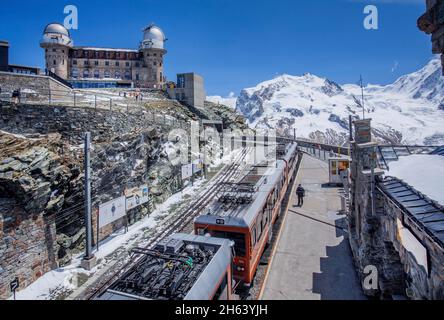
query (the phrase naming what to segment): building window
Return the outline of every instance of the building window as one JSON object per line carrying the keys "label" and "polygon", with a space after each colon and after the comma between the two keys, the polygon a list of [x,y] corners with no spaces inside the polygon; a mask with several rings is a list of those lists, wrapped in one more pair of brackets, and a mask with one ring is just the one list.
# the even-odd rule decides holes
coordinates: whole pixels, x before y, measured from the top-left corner
{"label": "building window", "polygon": [[119,67],[120,65],[119,61],[118,63],[117,61],[115,64],[116,67]]}
{"label": "building window", "polygon": [[131,74],[131,72],[127,70],[125,73],[125,79],[127,80],[131,80],[132,79]]}
{"label": "building window", "polygon": [[138,74],[136,74],[136,81],[139,81],[140,79],[140,75]]}
{"label": "building window", "polygon": [[72,78],[78,78],[78,70],[76,69],[72,69],[72,70],[71,74]]}
{"label": "building window", "polygon": [[73,65],[77,65],[77,60],[73,60]]}
{"label": "building window", "polygon": [[95,61],[95,66],[99,66],[99,61]]}
{"label": "building window", "polygon": [[89,61],[87,60],[85,60],[84,63],[85,66],[89,66]]}
{"label": "building window", "polygon": [[110,62],[109,61],[105,61],[105,66],[109,66],[110,64]]}
{"label": "building window", "polygon": [[154,56],[157,57],[157,53],[154,53]]}
{"label": "building window", "polygon": [[154,61],[153,65],[154,63],[154,66],[157,66],[157,61]]}
{"label": "building window", "polygon": [[163,74],[164,73],[160,72],[160,81],[163,82]]}
{"label": "building window", "polygon": [[56,49],[54,48],[51,50],[54,52],[56,52]]}
{"label": "building window", "polygon": [[56,60],[53,60],[53,65],[56,65],[57,64]]}
{"label": "building window", "polygon": [[89,71],[88,70],[84,70],[83,73],[83,78],[89,78]]}
{"label": "building window", "polygon": [[95,70],[94,73],[94,77],[96,78],[100,78],[100,75],[99,70]]}
{"label": "building window", "polygon": [[121,74],[120,71],[116,71],[115,73],[115,77],[116,79],[120,79],[121,78]]}
{"label": "building window", "polygon": [[126,62],[126,67],[130,67],[130,63],[128,62]]}
{"label": "building window", "polygon": [[109,70],[105,70],[104,74],[104,78],[110,78],[110,71]]}
{"label": "building window", "polygon": [[139,68],[140,67],[140,63],[138,62],[136,62],[135,65],[136,68]]}

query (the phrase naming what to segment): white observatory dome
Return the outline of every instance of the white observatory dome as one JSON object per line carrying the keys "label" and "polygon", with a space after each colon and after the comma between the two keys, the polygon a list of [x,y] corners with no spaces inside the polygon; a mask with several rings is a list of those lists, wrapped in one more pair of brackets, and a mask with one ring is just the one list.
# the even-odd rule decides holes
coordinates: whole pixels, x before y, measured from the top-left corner
{"label": "white observatory dome", "polygon": [[42,45],[47,44],[57,44],[69,46],[72,46],[73,44],[70,33],[69,32],[64,26],[58,23],[51,23],[46,26],[43,33],[43,38],[41,42]]}
{"label": "white observatory dome", "polygon": [[161,29],[153,24],[151,24],[151,25],[144,29],[144,38],[141,45],[141,49],[149,49],[153,48],[156,49],[164,49],[164,42],[168,39],[166,39],[165,35]]}

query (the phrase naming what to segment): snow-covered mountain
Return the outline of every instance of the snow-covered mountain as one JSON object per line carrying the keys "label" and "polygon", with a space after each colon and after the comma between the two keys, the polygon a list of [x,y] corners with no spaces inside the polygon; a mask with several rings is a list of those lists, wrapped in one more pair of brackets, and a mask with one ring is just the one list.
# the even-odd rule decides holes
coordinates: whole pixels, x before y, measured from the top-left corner
{"label": "snow-covered mountain", "polygon": [[[361,90],[359,86],[351,84],[341,86],[332,81],[307,73],[302,76],[282,75],[271,80],[261,83],[255,87],[242,90],[236,102],[236,109],[248,119],[250,126],[259,130],[275,129],[282,133],[292,133],[296,127],[298,136],[313,139],[326,143],[341,144],[348,140],[348,116],[362,117],[362,109],[359,104],[361,100]],[[440,145],[444,143],[444,79],[439,58],[434,58],[421,70],[402,77],[392,84],[386,86],[368,85],[365,89],[365,118],[371,117],[375,136],[380,140],[396,143]]]}

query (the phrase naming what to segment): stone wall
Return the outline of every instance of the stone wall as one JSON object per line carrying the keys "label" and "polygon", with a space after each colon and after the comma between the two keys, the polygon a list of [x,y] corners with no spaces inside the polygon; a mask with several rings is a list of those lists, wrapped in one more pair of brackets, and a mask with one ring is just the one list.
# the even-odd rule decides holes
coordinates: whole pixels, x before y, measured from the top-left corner
{"label": "stone wall", "polygon": [[[428,237],[426,233],[413,222],[382,190],[377,188],[378,181],[382,178],[383,172],[376,168],[374,172],[375,186],[374,206],[372,206],[372,181],[371,166],[376,167],[375,158],[375,143],[360,144],[352,143],[351,182],[351,200],[348,221],[350,236],[350,242],[357,270],[363,284],[364,293],[369,296],[384,299],[391,299],[398,296],[408,297],[412,299],[444,299],[444,250]],[[402,221],[404,225],[427,250],[429,258],[429,273],[420,266],[411,252],[407,251],[400,240],[398,221]],[[378,272],[378,289],[364,287],[364,281],[367,276],[364,269],[369,266],[375,266]]]}
{"label": "stone wall", "polygon": [[28,92],[37,93],[48,97],[50,93],[55,99],[58,96],[70,93],[71,89],[62,84],[48,76],[17,74],[5,72],[0,72],[0,87],[2,88],[2,92],[11,92],[18,89]]}
{"label": "stone wall", "polygon": [[[21,290],[49,270],[69,263],[73,255],[81,252],[84,247],[83,172],[83,133],[90,130],[93,138],[93,148],[91,157],[92,178],[93,216],[95,222],[99,204],[124,195],[125,189],[148,184],[151,196],[151,203],[139,207],[128,213],[129,223],[134,223],[150,213],[156,203],[162,202],[183,186],[176,167],[172,166],[164,149],[170,128],[156,125],[145,119],[143,113],[127,115],[119,112],[89,109],[23,105],[15,105],[0,102],[0,179],[0,300],[10,296],[9,284],[17,275],[21,280]],[[121,227],[125,221],[121,220],[101,230],[100,239],[104,238]]]}
{"label": "stone wall", "polygon": [[444,73],[444,0],[426,0],[427,10],[425,14],[418,19],[418,28],[422,31],[428,34],[432,34],[432,49],[433,53],[440,54],[441,52],[442,56],[443,71]]}
{"label": "stone wall", "polygon": [[9,288],[11,282],[17,277],[20,283],[20,288],[25,288],[44,274],[57,266],[56,259],[57,245],[55,224],[50,217],[45,217],[39,214],[28,213],[20,208],[12,199],[0,199],[0,293],[0,299],[4,299],[10,296]]}

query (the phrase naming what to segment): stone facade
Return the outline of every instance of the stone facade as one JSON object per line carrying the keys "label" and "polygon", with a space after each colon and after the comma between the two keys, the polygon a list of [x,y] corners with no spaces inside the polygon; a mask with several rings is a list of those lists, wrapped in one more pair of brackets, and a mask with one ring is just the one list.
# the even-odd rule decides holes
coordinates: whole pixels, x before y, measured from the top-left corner
{"label": "stone facade", "polygon": [[2,92],[11,92],[18,89],[26,89],[31,92],[45,96],[53,95],[53,97],[62,96],[71,92],[71,89],[52,78],[47,76],[18,74],[6,72],[0,72],[0,85],[2,89]]}
{"label": "stone facade", "polygon": [[144,38],[138,50],[128,49],[103,48],[79,46],[73,46],[73,42],[69,33],[61,24],[50,24],[45,29],[41,46],[45,51],[46,69],[51,71],[63,79],[71,81],[82,80],[96,81],[105,80],[112,80],[122,85],[131,85],[141,88],[162,88],[165,82],[164,69],[164,57],[167,52],[164,48],[165,37],[160,29],[152,24],[144,30]]}
{"label": "stone facade", "polygon": [[[377,168],[376,162],[375,143],[370,142],[359,144],[353,141],[352,146],[350,210],[348,216],[348,223],[350,235],[350,242],[357,270],[363,284],[363,289],[366,295],[383,299],[392,299],[398,297],[407,297],[411,299],[444,299],[444,249],[431,238],[395,203],[378,186],[382,179],[384,172]],[[429,265],[429,270],[425,270],[418,262],[414,255],[403,244],[400,235],[400,227],[405,228],[413,238],[427,250]],[[368,275],[365,270],[370,266],[375,266],[378,272],[378,280],[377,289],[365,287],[364,280]],[[374,177],[374,183],[372,187],[372,177]],[[372,166],[375,170],[372,176]]]}
{"label": "stone facade", "polygon": [[422,31],[428,34],[432,34],[432,49],[433,53],[440,54],[441,52],[442,56],[443,71],[444,73],[444,0],[426,0],[427,10],[425,14],[418,19],[418,28]]}
{"label": "stone facade", "polygon": [[[93,218],[96,222],[98,205],[123,195],[126,189],[148,184],[151,196],[150,202],[129,212],[128,219],[130,224],[139,220],[153,210],[154,203],[161,203],[183,186],[178,172],[179,168],[172,166],[163,147],[167,140],[169,129],[154,125],[141,114],[128,115],[118,112],[78,108],[18,105],[0,102],[0,130],[21,135],[0,133],[0,300],[10,296],[9,283],[18,275],[23,289],[49,270],[68,264],[74,254],[80,253],[84,246],[85,231],[83,225],[83,154],[81,146],[84,131],[91,131],[93,138],[92,171]],[[101,230],[100,235],[101,240],[121,227],[126,221],[122,219]],[[94,231],[94,244],[97,238]]]}

